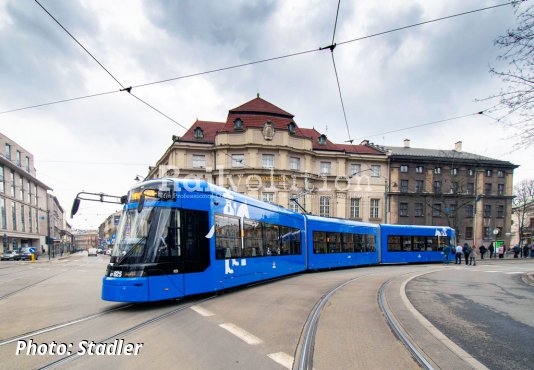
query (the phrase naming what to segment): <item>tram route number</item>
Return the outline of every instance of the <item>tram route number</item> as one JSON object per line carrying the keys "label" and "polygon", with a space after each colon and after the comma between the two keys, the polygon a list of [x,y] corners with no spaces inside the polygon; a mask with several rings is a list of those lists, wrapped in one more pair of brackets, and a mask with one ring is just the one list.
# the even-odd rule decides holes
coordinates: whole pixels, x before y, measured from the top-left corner
{"label": "tram route number", "polygon": [[122,277],[122,271],[118,270],[119,271],[114,271],[110,273],[110,277]]}

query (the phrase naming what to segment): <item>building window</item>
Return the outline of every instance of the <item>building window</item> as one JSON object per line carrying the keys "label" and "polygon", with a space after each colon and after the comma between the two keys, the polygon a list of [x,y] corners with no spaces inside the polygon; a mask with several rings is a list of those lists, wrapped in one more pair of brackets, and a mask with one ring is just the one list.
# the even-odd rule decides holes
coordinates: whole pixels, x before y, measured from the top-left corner
{"label": "building window", "polygon": [[406,165],[401,165],[400,168],[400,172],[403,173],[407,173],[408,171],[408,166]]}
{"label": "building window", "polygon": [[400,192],[407,193],[408,191],[408,180],[401,180],[400,183]]}
{"label": "building window", "polygon": [[31,184],[29,179],[27,182],[27,202],[30,206],[32,199],[31,188]]}
{"label": "building window", "polygon": [[235,168],[243,167],[245,163],[244,162],[244,154],[232,154],[231,158],[232,162],[232,167]]}
{"label": "building window", "polygon": [[504,218],[505,214],[505,210],[504,205],[498,205],[497,208],[497,218]]}
{"label": "building window", "polygon": [[467,183],[467,193],[470,194],[474,194],[474,183]]}
{"label": "building window", "polygon": [[361,170],[361,166],[360,164],[352,163],[350,166],[350,176],[360,175]]}
{"label": "building window", "polygon": [[33,231],[33,225],[32,214],[32,210],[29,206],[28,209],[29,211],[28,216],[28,220],[29,232],[32,233]]}
{"label": "building window", "polygon": [[378,199],[371,199],[370,202],[370,218],[373,219],[378,219],[379,217],[379,204],[380,200]]}
{"label": "building window", "polygon": [[449,207],[448,213],[450,217],[456,217],[457,211],[457,205],[455,204],[451,204]]}
{"label": "building window", "polygon": [[192,160],[192,164],[193,168],[205,168],[206,164],[206,159],[205,155],[193,155]]}
{"label": "building window", "polygon": [[504,184],[498,184],[498,188],[497,192],[499,196],[503,196],[504,194]]}
{"label": "building window", "polygon": [[486,195],[490,195],[492,191],[492,184],[490,183],[485,183],[484,190],[484,194]]}
{"label": "building window", "polygon": [[293,201],[291,197],[297,197],[295,196],[297,195],[293,195],[291,196],[290,195],[289,205],[289,209],[294,212],[299,213],[301,212],[301,210],[297,203],[298,202]]}
{"label": "building window", "polygon": [[202,128],[198,127],[197,126],[194,130],[194,138],[197,139],[203,139],[204,137],[203,131]]}
{"label": "building window", "polygon": [[24,180],[22,176],[20,176],[19,181],[19,195],[21,200],[24,201],[24,187],[23,180]]}
{"label": "building window", "polygon": [[318,141],[319,145],[325,145],[327,141],[327,139],[326,135],[322,134],[318,137]]}
{"label": "building window", "polygon": [[272,154],[263,154],[262,157],[262,166],[263,168],[267,168],[269,169],[274,168],[274,155]]}
{"label": "building window", "polygon": [[295,135],[296,133],[296,124],[294,122],[290,122],[288,126],[288,131],[290,135]]}
{"label": "building window", "polygon": [[422,166],[416,166],[416,173],[419,173],[420,174],[424,172],[424,167]]}
{"label": "building window", "polygon": [[458,193],[459,189],[459,187],[458,182],[451,182],[451,186],[450,191],[451,194],[455,194]]}
{"label": "building window", "polygon": [[39,233],[39,222],[38,215],[38,211],[36,208],[35,213],[36,229],[36,233]]}
{"label": "building window", "polygon": [[503,170],[498,170],[497,175],[499,178],[504,178],[504,174],[505,174]]}
{"label": "building window", "polygon": [[470,177],[474,176],[474,170],[472,169],[468,169],[467,172],[468,172],[468,176],[472,176]]}
{"label": "building window", "polygon": [[416,193],[422,193],[424,190],[424,180],[416,180],[415,189]]}
{"label": "building window", "polygon": [[15,195],[15,175],[14,171],[11,171],[11,195],[14,199]]}
{"label": "building window", "polygon": [[2,229],[7,229],[7,222],[6,207],[6,203],[5,198],[1,198],[0,201],[0,209],[1,225],[0,225]]}
{"label": "building window", "polygon": [[379,165],[372,165],[371,168],[372,177],[380,177],[381,170],[381,166]]}
{"label": "building window", "polygon": [[17,229],[17,224],[16,209],[16,205],[14,201],[12,203],[12,226],[14,231],[18,230]]}
{"label": "building window", "polygon": [[331,168],[331,162],[320,162],[320,172],[322,175],[326,175],[330,174]]}
{"label": "building window", "polygon": [[456,176],[458,175],[458,168],[451,168],[451,175]]}
{"label": "building window", "polygon": [[441,193],[441,181],[434,181],[434,183],[433,187],[434,193],[439,194]]}
{"label": "building window", "polygon": [[491,218],[491,205],[484,205],[484,218]]}
{"label": "building window", "polygon": [[24,205],[21,205],[21,231],[23,232],[27,231],[25,229],[25,218],[24,209]]}
{"label": "building window", "polygon": [[415,203],[414,206],[414,213],[415,217],[422,217],[424,216],[424,212],[423,203]]}
{"label": "building window", "polygon": [[275,203],[275,194],[271,192],[266,192],[262,193],[262,200],[265,202],[271,203]]}
{"label": "building window", "polygon": [[360,218],[360,198],[351,198],[350,201],[350,218],[352,219],[356,219]]}
{"label": "building window", "polygon": [[407,217],[408,215],[408,203],[400,203],[399,206],[399,216],[402,217]]}
{"label": "building window", "polygon": [[38,205],[38,199],[37,186],[38,185],[34,184],[34,203],[37,207]]}
{"label": "building window", "polygon": [[486,170],[486,177],[492,177],[492,170],[488,170],[490,169]]}
{"label": "building window", "polygon": [[435,167],[434,170],[434,174],[441,174],[441,167]]}
{"label": "building window", "polygon": [[5,185],[4,172],[4,168],[1,164],[0,166],[0,193],[4,193],[5,191]]}
{"label": "building window", "polygon": [[16,152],[16,163],[19,167],[22,166],[21,157],[21,153],[18,149]]}
{"label": "building window", "polygon": [[30,159],[27,155],[25,158],[26,162],[26,170],[29,174],[30,170]]}
{"label": "building window", "polygon": [[433,208],[432,216],[435,217],[441,217],[441,213],[442,205],[441,203],[434,203]]}
{"label": "building window", "polygon": [[5,146],[5,155],[7,159],[11,160],[11,145],[8,143],[6,143]]}
{"label": "building window", "polygon": [[233,123],[234,123],[234,129],[239,131],[242,130],[243,130],[243,122],[240,118],[236,118]]}
{"label": "building window", "polygon": [[467,228],[466,226],[465,233],[465,238],[468,239],[473,239],[473,228],[468,226]]}
{"label": "building window", "polygon": [[474,206],[471,204],[467,204],[465,208],[465,216],[469,218],[472,218],[474,215]]}
{"label": "building window", "polygon": [[490,227],[484,227],[483,232],[484,234],[484,238],[490,238],[492,236],[491,229]]}
{"label": "building window", "polygon": [[320,213],[319,211],[320,216],[325,217],[329,217],[330,215],[330,198],[327,196],[321,196],[320,199]]}
{"label": "building window", "polygon": [[290,170],[300,170],[300,158],[296,157],[290,157],[289,163],[290,167]]}

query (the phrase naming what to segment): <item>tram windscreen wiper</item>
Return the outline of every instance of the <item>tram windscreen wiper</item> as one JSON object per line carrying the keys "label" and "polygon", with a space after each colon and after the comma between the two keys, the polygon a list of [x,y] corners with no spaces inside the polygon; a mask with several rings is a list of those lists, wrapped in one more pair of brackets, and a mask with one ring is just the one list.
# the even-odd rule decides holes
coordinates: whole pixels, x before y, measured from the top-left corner
{"label": "tram windscreen wiper", "polygon": [[120,265],[125,259],[131,255],[132,251],[133,251],[143,242],[148,238],[146,237],[141,237],[141,238],[126,251],[125,251],[123,255],[116,263],[116,265]]}

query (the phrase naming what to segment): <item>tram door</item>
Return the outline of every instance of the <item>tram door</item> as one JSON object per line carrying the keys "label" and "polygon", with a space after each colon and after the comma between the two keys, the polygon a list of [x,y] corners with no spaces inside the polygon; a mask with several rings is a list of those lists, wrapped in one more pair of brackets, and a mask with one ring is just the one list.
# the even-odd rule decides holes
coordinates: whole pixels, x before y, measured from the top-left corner
{"label": "tram door", "polygon": [[209,280],[204,274],[199,274],[208,268],[210,264],[210,258],[209,241],[206,237],[209,231],[209,216],[207,211],[203,211],[182,209],[182,249],[185,275],[184,280],[184,288],[186,294],[194,294],[203,288]]}

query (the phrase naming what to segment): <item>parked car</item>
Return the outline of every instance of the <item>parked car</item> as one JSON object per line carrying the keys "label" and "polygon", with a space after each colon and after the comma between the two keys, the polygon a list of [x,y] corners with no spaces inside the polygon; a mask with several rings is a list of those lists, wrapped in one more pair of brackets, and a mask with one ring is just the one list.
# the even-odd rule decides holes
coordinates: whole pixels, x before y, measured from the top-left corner
{"label": "parked car", "polygon": [[95,248],[89,248],[88,251],[88,256],[95,256],[96,258],[97,254],[97,249]]}
{"label": "parked car", "polygon": [[30,247],[23,247],[17,252],[19,253],[16,259],[19,260],[30,260],[32,259],[32,255],[35,255],[35,260],[39,259],[38,258],[38,254],[34,253],[33,254],[30,250]]}
{"label": "parked car", "polygon": [[16,260],[18,256],[18,251],[16,250],[11,250],[9,251],[4,251],[1,258],[2,261],[9,260]]}
{"label": "parked car", "polygon": [[97,254],[103,254],[104,252],[105,251],[101,248],[97,248]]}
{"label": "parked car", "polygon": [[112,250],[111,249],[107,249],[105,252],[106,255],[111,256],[112,252]]}

